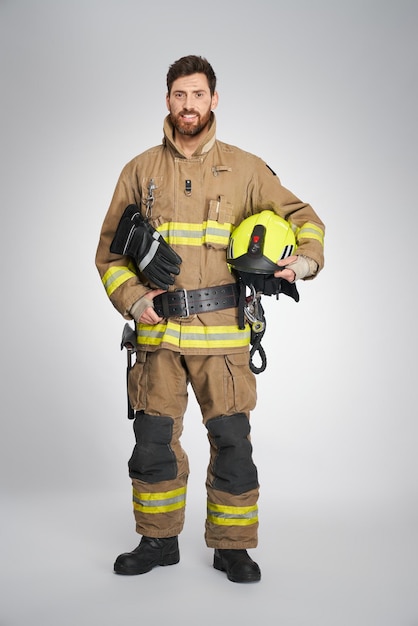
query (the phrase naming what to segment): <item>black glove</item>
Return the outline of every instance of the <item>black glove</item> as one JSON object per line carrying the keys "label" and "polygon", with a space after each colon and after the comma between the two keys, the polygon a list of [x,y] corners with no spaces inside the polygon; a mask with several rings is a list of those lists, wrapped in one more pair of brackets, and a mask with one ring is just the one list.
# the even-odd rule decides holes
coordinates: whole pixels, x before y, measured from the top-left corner
{"label": "black glove", "polygon": [[281,293],[282,293],[292,298],[297,302],[299,302],[300,297],[295,283],[289,283],[286,279],[279,277],[274,277],[274,274],[269,275],[248,273],[240,271],[237,274],[240,281],[245,285],[254,288],[256,292],[269,296],[276,295],[277,299]]}
{"label": "black glove", "polygon": [[112,253],[127,255],[133,258],[139,270],[153,283],[162,289],[167,290],[174,282],[174,275],[178,275],[180,271],[179,266],[182,261],[181,257],[170,247],[158,231],[151,226],[142,216],[139,209],[136,205],[129,205],[125,210],[122,216],[110,247]]}

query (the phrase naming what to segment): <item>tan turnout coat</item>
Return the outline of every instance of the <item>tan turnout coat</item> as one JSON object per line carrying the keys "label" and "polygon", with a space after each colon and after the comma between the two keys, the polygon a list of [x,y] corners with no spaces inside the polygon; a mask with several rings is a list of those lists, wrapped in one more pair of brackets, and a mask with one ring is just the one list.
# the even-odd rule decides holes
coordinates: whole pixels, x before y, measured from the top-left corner
{"label": "tan turnout coat", "polygon": [[[210,130],[191,158],[187,158],[174,142],[172,125],[168,116],[164,123],[164,138],[162,144],[148,150],[133,159],[123,168],[102,227],[96,258],[97,267],[108,295],[116,309],[127,319],[131,319],[129,308],[153,287],[137,272],[128,258],[110,253],[109,247],[122,214],[128,204],[137,204],[145,214],[150,182],[155,186],[150,221],[182,258],[181,270],[172,288],[195,289],[227,284],[235,281],[226,262],[226,251],[231,230],[252,213],[270,209],[289,221],[296,230],[298,248],[296,253],[305,255],[315,260],[320,271],[324,264],[323,249],[324,225],[310,205],[303,202],[281,184],[280,180],[262,159],[241,149],[216,140],[216,117],[212,114]],[[171,319],[154,327],[137,324],[139,349],[153,351],[162,347],[189,354],[222,354],[247,351],[249,341],[249,329],[239,330],[236,308],[189,316],[185,319]],[[186,189],[186,180],[191,182],[191,190]]]}

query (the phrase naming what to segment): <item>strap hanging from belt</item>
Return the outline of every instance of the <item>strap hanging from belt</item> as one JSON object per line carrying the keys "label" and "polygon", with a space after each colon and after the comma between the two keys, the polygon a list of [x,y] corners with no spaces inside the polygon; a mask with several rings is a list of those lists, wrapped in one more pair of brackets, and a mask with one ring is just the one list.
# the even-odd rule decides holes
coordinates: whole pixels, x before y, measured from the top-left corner
{"label": "strap hanging from belt", "polygon": [[[246,322],[250,324],[251,332],[250,344],[251,344],[249,364],[251,370],[254,374],[258,374],[264,371],[267,365],[267,359],[265,351],[261,344],[262,339],[264,335],[266,327],[266,322],[263,308],[261,304],[261,293],[257,293],[253,285],[251,285],[251,295],[247,297],[246,292],[246,286],[239,276],[238,286],[239,284],[239,307],[238,311],[239,323],[239,328],[243,330]],[[258,353],[261,362],[258,367],[254,362],[254,356]]]}
{"label": "strap hanging from belt", "polygon": [[172,317],[187,317],[193,314],[215,311],[230,308],[237,307],[239,299],[237,283],[232,284],[210,287],[203,289],[189,290],[181,289],[170,292],[166,292],[155,297],[153,301],[155,311],[161,317],[167,318]]}
{"label": "strap hanging from belt", "polygon": [[135,412],[130,402],[128,390],[128,385],[129,373],[132,368],[132,356],[136,349],[137,342],[135,330],[131,327],[129,323],[126,323],[123,330],[120,349],[126,348],[127,352],[126,384],[127,394],[128,419],[134,419],[135,415]]}

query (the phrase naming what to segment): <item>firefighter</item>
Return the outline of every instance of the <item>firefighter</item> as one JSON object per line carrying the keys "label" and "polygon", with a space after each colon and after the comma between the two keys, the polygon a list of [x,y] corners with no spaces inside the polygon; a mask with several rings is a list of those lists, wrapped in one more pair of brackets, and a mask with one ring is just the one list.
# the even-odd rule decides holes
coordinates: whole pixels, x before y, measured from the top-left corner
{"label": "firefighter", "polygon": [[189,383],[197,399],[208,436],[210,450],[206,484],[207,496],[205,544],[214,550],[213,566],[235,583],[260,581],[260,568],[246,550],[257,547],[259,482],[250,439],[250,413],[256,405],[256,382],[249,365],[250,323],[239,324],[237,277],[227,262],[227,251],[232,231],[247,217],[269,209],[289,223],[297,239],[294,253],[278,261],[274,276],[293,285],[296,280],[314,278],[323,267],[324,226],[312,207],[283,187],[278,177],[261,158],[217,140],[215,112],[218,102],[215,73],[208,60],[191,54],[176,61],[168,69],[163,143],[138,155],[123,168],[102,226],[95,260],[104,287],[112,304],[126,320],[135,320],[137,338],[136,361],[129,373],[128,392],[134,416],[135,445],[128,464],[133,491],[133,508],[140,545],[116,557],[114,572],[127,575],[142,574],[159,565],[172,565],[180,560],[178,536],[183,530],[189,465],[180,441],[187,402]]}

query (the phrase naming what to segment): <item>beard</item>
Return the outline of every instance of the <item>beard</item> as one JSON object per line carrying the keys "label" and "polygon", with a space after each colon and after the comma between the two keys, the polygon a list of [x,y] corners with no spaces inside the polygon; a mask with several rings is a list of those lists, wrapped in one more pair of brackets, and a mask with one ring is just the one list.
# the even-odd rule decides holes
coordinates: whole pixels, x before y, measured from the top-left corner
{"label": "beard", "polygon": [[[211,109],[207,113],[201,116],[200,114],[194,111],[182,111],[176,115],[170,112],[170,117],[174,127],[180,134],[191,136],[195,136],[197,135],[208,126],[210,120],[211,114]],[[185,122],[181,116],[187,113],[197,115],[197,119],[193,123]]]}

